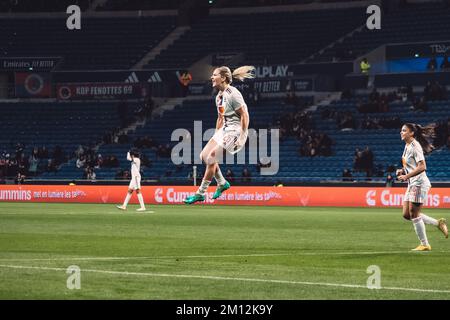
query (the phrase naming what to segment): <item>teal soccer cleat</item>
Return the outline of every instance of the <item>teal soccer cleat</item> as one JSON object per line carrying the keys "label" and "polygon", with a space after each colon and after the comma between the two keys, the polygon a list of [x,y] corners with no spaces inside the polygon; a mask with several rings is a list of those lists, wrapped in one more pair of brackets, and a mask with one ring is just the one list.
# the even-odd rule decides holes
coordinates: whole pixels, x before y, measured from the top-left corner
{"label": "teal soccer cleat", "polygon": [[187,197],[184,201],[185,204],[192,204],[196,202],[203,201],[205,200],[205,196],[197,193],[192,196]]}
{"label": "teal soccer cleat", "polygon": [[212,199],[216,199],[220,197],[223,192],[227,190],[232,186],[230,184],[227,180],[226,183],[224,185],[220,186],[218,186],[212,198]]}

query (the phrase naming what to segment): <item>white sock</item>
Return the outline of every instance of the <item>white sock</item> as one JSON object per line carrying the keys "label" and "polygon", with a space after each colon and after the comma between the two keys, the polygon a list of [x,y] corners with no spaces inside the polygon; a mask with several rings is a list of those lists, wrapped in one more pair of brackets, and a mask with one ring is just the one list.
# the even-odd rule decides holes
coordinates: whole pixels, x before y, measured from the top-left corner
{"label": "white sock", "polygon": [[438,222],[437,220],[422,213],[420,213],[420,216],[425,224],[429,224],[431,225],[438,226]]}
{"label": "white sock", "polygon": [[129,193],[128,192],[124,201],[123,206],[126,207],[128,203],[131,198],[132,194]]}
{"label": "white sock", "polygon": [[206,180],[202,180],[202,182],[197,192],[198,193],[202,195],[204,195],[206,192],[208,187],[211,182],[211,181]]}
{"label": "white sock", "polygon": [[224,178],[220,169],[220,167],[217,167],[217,169],[214,175],[214,177],[216,180],[218,185],[222,185],[221,186],[225,184],[226,182],[225,178]]}
{"label": "white sock", "polygon": [[138,193],[137,195],[141,208],[145,208],[144,200],[142,194],[143,193]]}
{"label": "white sock", "polygon": [[429,245],[426,233],[426,230],[425,225],[422,219],[423,218],[419,216],[418,218],[412,219],[415,231],[422,245],[428,246]]}

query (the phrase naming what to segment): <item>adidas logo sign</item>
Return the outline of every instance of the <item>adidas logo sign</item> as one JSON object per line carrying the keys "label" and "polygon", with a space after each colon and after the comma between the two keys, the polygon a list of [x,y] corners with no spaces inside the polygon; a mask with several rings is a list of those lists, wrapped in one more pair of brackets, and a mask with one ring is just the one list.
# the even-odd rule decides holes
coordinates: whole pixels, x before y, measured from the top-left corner
{"label": "adidas logo sign", "polygon": [[132,72],[125,81],[125,83],[138,83],[139,81],[139,80],[135,72]]}
{"label": "adidas logo sign", "polygon": [[153,75],[151,75],[147,82],[162,82],[162,80],[159,74],[157,73],[159,72],[154,72]]}

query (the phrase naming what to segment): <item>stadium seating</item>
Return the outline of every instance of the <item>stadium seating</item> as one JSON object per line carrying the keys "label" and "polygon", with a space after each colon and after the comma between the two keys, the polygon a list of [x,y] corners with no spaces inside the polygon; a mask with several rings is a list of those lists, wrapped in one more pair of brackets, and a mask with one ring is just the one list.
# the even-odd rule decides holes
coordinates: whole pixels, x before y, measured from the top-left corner
{"label": "stadium seating", "polygon": [[[309,181],[342,180],[342,172],[345,168],[352,169],[355,149],[369,147],[375,155],[374,164],[384,171],[390,166],[398,167],[404,144],[399,138],[399,128],[391,129],[366,130],[358,129],[351,131],[342,131],[337,128],[335,120],[322,120],[321,115],[322,107],[312,113],[315,130],[326,133],[334,140],[332,156],[326,157],[322,156],[314,157],[303,157],[299,155],[300,142],[294,137],[286,137],[280,144],[280,168],[278,174],[274,176],[259,176],[257,165],[244,165],[234,164],[224,166],[225,170],[229,168],[233,171],[236,177],[240,177],[243,169],[247,167],[250,171],[253,182],[272,183],[279,181],[286,183],[304,182]],[[177,106],[174,110],[167,112],[159,119],[154,120],[130,135],[130,141],[140,137],[149,136],[161,144],[169,143],[171,147],[177,143],[168,140],[174,129],[185,128],[192,133],[194,121],[202,120],[202,129],[213,128],[215,123],[215,111],[211,106],[211,102],[203,100],[184,101],[183,106]],[[144,149],[144,152],[152,162],[152,167],[144,169],[146,178],[156,179],[162,182],[186,181],[192,169],[192,165],[185,165],[177,168],[168,157],[164,158],[158,157],[155,150]],[[449,118],[450,101],[430,102],[430,111],[426,113],[411,112],[409,103],[394,102],[390,104],[390,111],[381,116],[400,115],[402,122],[410,121],[425,124]],[[251,118],[250,127],[256,129],[272,127],[281,112],[290,112],[295,111],[295,107],[284,104],[281,99],[270,99],[259,102],[257,106],[249,106]],[[450,165],[450,151],[444,147],[435,151],[428,157],[429,175],[433,181],[442,181],[450,179],[447,169]],[[350,100],[340,100],[327,107],[351,111],[358,123],[365,117],[356,110],[357,99]],[[124,160],[128,146],[112,145],[105,145],[98,150],[103,154],[119,154]],[[98,178],[113,179],[118,169],[99,170]],[[353,172],[354,180],[366,180],[366,173],[360,172]],[[128,169],[129,164],[122,160],[121,165],[122,169]],[[377,177],[370,180],[384,181],[385,177]],[[197,165],[201,174],[204,169],[203,165]],[[192,160],[199,155],[191,155]],[[248,149],[245,157],[248,159]]]}
{"label": "stadium seating", "polygon": [[71,5],[78,5],[82,11],[88,10],[90,0],[26,0],[10,1],[4,0],[6,1],[0,1],[0,12],[65,12],[67,7]]}
{"label": "stadium seating", "polygon": [[[280,144],[280,159],[279,172],[274,176],[260,176],[256,164],[225,164],[224,170],[231,169],[238,181],[244,168],[250,171],[253,183],[296,183],[314,181],[331,181],[342,180],[342,172],[345,168],[352,169],[355,149],[369,147],[374,153],[374,165],[384,171],[390,166],[398,166],[404,144],[399,138],[399,128],[389,129],[371,129],[339,130],[335,120],[322,118],[321,114],[324,108],[351,112],[358,124],[366,117],[357,111],[358,98],[339,100],[326,107],[320,107],[312,113],[313,124],[315,131],[327,133],[334,142],[331,156],[302,157],[299,153],[301,144],[295,137],[284,137]],[[0,122],[4,133],[0,139],[0,149],[13,153],[15,142],[25,143],[27,155],[36,146],[45,145],[50,151],[57,145],[61,146],[70,159],[68,163],[62,165],[58,172],[46,173],[40,177],[56,179],[82,179],[83,170],[76,168],[73,153],[80,144],[86,145],[101,142],[104,133],[115,129],[120,125],[116,105],[108,102],[102,103],[9,103],[2,103],[3,116]],[[159,145],[169,144],[169,149],[179,142],[169,140],[174,129],[184,128],[193,133],[194,121],[202,121],[202,130],[214,128],[216,116],[211,100],[186,100],[183,104],[170,111],[165,112],[162,117],[147,121],[146,125],[128,134],[129,143],[101,145],[97,152],[104,157],[115,155],[119,160],[119,167],[95,169],[98,180],[115,179],[119,170],[129,170],[129,162],[125,160],[126,153],[135,140],[146,136],[150,137]],[[161,156],[156,148],[141,148],[151,165],[144,167],[144,179],[153,179],[165,183],[186,183],[192,171],[192,165],[175,166],[168,155]],[[450,101],[436,101],[428,103],[431,109],[427,112],[415,112],[410,109],[410,103],[395,101],[389,105],[389,112],[371,115],[375,117],[399,115],[402,122],[412,122],[425,124],[444,120],[450,118]],[[250,127],[256,130],[261,129],[276,128],[275,124],[281,113],[296,112],[296,107],[284,104],[280,98],[264,99],[256,105],[248,105],[251,117]],[[450,165],[450,149],[443,147],[427,156],[429,178],[433,181],[447,181],[450,177],[447,169]],[[362,172],[353,172],[353,180],[366,180],[366,174]],[[204,165],[197,165],[199,174],[203,173]],[[370,180],[383,181],[383,177],[375,177]],[[199,154],[191,154],[192,162]],[[246,158],[248,163],[249,153],[246,149]],[[311,97],[307,98],[311,102]]]}
{"label": "stadium seating", "polygon": [[[25,156],[29,156],[34,147],[46,147],[51,154],[56,146],[60,146],[67,157],[71,158],[78,145],[94,145],[101,142],[103,136],[106,132],[117,129],[120,125],[120,121],[116,103],[107,102],[85,103],[58,103],[50,102],[28,103],[21,102],[19,103],[1,103],[2,116],[0,120],[2,131],[0,138],[0,150],[13,155],[15,154],[15,145],[19,142],[25,146]],[[76,178],[81,178],[81,174],[64,174],[64,169],[62,174],[48,173],[53,177]]]}
{"label": "stadium seating", "polygon": [[[165,112],[163,116],[147,123],[144,127],[140,127],[134,132],[129,134],[130,141],[134,141],[138,138],[147,136],[150,137],[160,144],[164,145],[169,144],[172,148],[178,141],[169,141],[173,130],[182,128],[188,130],[192,135],[194,131],[194,121],[202,121],[201,125],[203,132],[208,129],[215,127],[216,113],[212,100],[187,100],[182,105],[176,106],[174,110]],[[143,152],[149,158],[152,163],[152,167],[144,169],[144,174],[147,179],[157,179],[163,182],[175,181],[186,182],[187,178],[192,171],[192,165],[175,166],[168,157],[158,157],[157,151],[144,148]],[[262,102],[258,102],[257,106],[248,105],[251,118],[250,127],[256,130],[268,128],[267,124],[274,123],[281,111],[290,112],[295,110],[294,106],[284,104],[281,99],[269,99]],[[122,160],[124,159],[129,146],[113,144],[111,145],[104,145],[100,147],[98,152],[103,155],[108,154],[112,154],[119,155]],[[240,177],[243,169],[248,168],[253,178],[259,176],[256,165],[247,165],[236,164],[226,167],[232,169],[236,178]],[[112,169],[97,170],[97,176],[107,179],[113,179],[119,168],[110,168]],[[291,148],[294,156],[299,143],[293,140],[280,148],[280,153],[284,155],[284,151]],[[121,161],[121,169],[129,169],[129,164],[127,161]],[[204,169],[203,165],[198,165],[198,171],[202,174]],[[198,158],[198,154],[192,154],[191,159],[193,160]],[[313,97],[305,97],[310,105]],[[249,159],[248,149],[246,151],[246,159]],[[273,181],[273,177],[267,180]]]}
{"label": "stadium seating", "polygon": [[[367,146],[372,150],[375,156],[374,163],[382,167],[384,171],[390,165],[398,167],[403,149],[404,145],[399,136],[400,128],[390,129],[359,129],[348,131],[343,131],[338,129],[335,120],[323,120],[319,113],[325,108],[323,107],[313,114],[316,128],[329,134],[336,143],[334,150],[335,154],[331,159],[335,158],[336,161],[343,160],[340,165],[340,174],[344,168],[352,168],[352,162],[356,147],[361,149]],[[397,101],[389,104],[389,112],[371,114],[372,117],[388,117],[399,116],[402,123],[409,122],[418,123],[424,125],[446,120],[450,118],[450,101],[435,101],[429,102],[430,111],[426,112],[415,112],[411,110],[411,103]],[[445,181],[449,179],[448,167],[450,167],[450,149],[443,147],[431,153],[427,158],[428,168],[428,175],[434,181]],[[357,109],[357,101],[368,97],[356,97],[358,98],[340,100],[333,103],[332,108],[341,111],[350,111],[357,123],[360,123],[366,115],[360,113]],[[361,177],[366,174],[360,174]]]}
{"label": "stadium seating", "polygon": [[[245,63],[254,64],[266,64],[292,63],[299,62],[335,39],[344,35],[363,23],[365,8],[353,8],[352,9],[308,11],[302,12],[289,12],[229,15],[210,15],[205,19],[194,24],[191,29],[167,49],[162,51],[147,67],[187,68],[198,60],[210,54],[217,53],[245,53]],[[329,22],[333,20],[333,28],[329,27]]]}
{"label": "stadium seating", "polygon": [[82,20],[81,30],[67,30],[65,17],[46,19],[0,19],[0,41],[2,50],[0,54],[4,57],[31,56],[62,56],[63,60],[59,68],[64,70],[105,69],[129,69],[176,27],[176,16],[165,16],[163,17],[116,18],[86,18]]}
{"label": "stadium seating", "polygon": [[183,0],[154,0],[150,1],[130,0],[109,0],[95,9],[98,11],[121,11],[144,10],[167,10],[169,9],[174,10],[178,9]]}
{"label": "stadium seating", "polygon": [[345,52],[352,51],[349,60],[359,57],[384,44],[389,43],[402,43],[431,41],[448,40],[448,36],[446,32],[450,27],[450,21],[448,17],[450,13],[450,7],[439,3],[422,4],[410,5],[399,10],[383,14],[382,23],[382,28],[379,30],[370,30],[364,27],[361,32],[357,32],[352,36],[324,51],[323,54],[318,55],[310,61],[318,62],[331,61],[335,56]]}

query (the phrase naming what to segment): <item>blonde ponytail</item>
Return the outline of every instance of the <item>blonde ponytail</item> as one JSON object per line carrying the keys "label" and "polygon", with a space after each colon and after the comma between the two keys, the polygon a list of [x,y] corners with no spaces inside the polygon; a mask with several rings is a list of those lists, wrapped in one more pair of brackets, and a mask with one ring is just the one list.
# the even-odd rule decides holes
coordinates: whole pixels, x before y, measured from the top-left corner
{"label": "blonde ponytail", "polygon": [[255,74],[254,73],[255,67],[253,66],[243,66],[236,69],[232,72],[231,71],[229,67],[223,66],[218,68],[216,68],[218,69],[221,76],[225,77],[225,82],[231,85],[233,77],[234,78],[243,81],[244,79],[248,79],[255,78]]}
{"label": "blonde ponytail", "polygon": [[255,73],[254,75],[255,67],[253,66],[242,66],[234,70],[232,74],[233,78],[243,81],[245,79],[250,79],[255,78]]}

